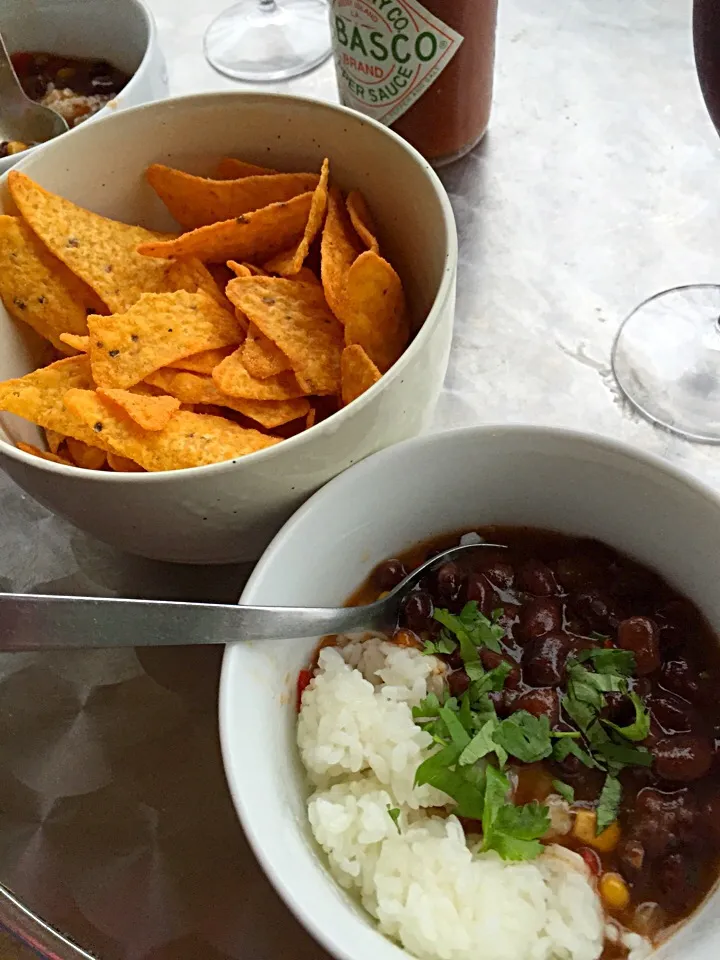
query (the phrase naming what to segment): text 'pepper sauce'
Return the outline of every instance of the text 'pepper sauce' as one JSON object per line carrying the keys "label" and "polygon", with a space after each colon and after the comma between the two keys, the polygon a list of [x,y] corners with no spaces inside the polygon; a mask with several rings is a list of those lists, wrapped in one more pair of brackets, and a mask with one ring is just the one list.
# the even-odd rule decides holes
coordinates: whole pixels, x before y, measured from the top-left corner
{"label": "text 'pepper sauce'", "polygon": [[480,141],[488,126],[492,95],[497,0],[416,0],[331,0],[331,22],[336,70],[341,102],[394,129],[438,167],[461,157]]}

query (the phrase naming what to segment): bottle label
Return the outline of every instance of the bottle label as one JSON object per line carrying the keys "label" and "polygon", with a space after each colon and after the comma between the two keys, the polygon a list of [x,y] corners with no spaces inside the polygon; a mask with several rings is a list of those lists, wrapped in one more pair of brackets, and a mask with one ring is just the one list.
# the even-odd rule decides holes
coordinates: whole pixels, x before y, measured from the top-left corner
{"label": "bottle label", "polygon": [[387,125],[392,124],[422,96],[454,57],[464,38],[432,14],[416,0],[331,0],[331,23],[335,61],[341,102]]}

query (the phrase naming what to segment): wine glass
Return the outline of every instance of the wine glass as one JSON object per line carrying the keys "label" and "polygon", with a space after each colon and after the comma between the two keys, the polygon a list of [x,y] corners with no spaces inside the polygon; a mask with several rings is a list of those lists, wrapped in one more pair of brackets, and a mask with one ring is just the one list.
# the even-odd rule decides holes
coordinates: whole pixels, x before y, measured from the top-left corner
{"label": "wine glass", "polygon": [[[720,285],[697,284],[678,287],[659,293],[640,304],[623,322],[613,345],[612,364],[615,377],[625,395],[647,418],[688,439],[720,444]],[[716,128],[720,134],[720,4],[715,0],[694,0],[693,17],[693,35],[696,66],[705,103]]]}
{"label": "wine glass", "polygon": [[308,71],[319,65],[330,55],[331,46],[328,3],[324,0],[239,0],[216,18],[205,32],[204,47],[206,59],[218,71],[236,80],[255,81],[276,81],[288,79]]}

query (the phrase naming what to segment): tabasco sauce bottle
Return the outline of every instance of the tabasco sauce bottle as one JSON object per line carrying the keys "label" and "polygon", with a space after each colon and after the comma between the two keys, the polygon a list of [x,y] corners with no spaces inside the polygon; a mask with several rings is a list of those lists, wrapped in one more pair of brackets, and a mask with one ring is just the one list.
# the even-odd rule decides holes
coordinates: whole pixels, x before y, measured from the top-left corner
{"label": "tabasco sauce bottle", "polygon": [[331,23],[337,77],[341,102],[393,128],[438,167],[461,157],[480,141],[487,128],[491,108],[497,0],[331,0]]}

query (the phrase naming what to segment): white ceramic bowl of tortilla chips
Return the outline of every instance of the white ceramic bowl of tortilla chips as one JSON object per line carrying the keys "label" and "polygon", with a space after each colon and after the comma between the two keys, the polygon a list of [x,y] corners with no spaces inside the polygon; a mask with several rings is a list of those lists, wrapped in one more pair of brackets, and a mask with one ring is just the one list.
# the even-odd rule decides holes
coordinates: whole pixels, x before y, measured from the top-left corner
{"label": "white ceramic bowl of tortilla chips", "polygon": [[[160,48],[153,16],[142,0],[58,0],[2,0],[2,31],[9,52],[40,51],[73,57],[106,60],[132,76],[120,94],[85,122],[94,121],[124,108],[138,105],[167,96],[168,86],[166,65]],[[0,158],[0,174],[7,170],[38,147],[21,154]]]}
{"label": "white ceramic bowl of tortilla chips", "polygon": [[[361,397],[309,430],[268,449],[219,464],[166,472],[129,474],[84,470],[48,462],[15,448],[18,441],[44,446],[41,430],[11,414],[0,414],[0,464],[25,492],[87,532],[125,551],[175,562],[218,563],[256,558],[285,520],[311,493],[350,465],[383,448],[421,432],[426,427],[443,383],[451,342],[457,258],[457,237],[449,200],[432,168],[398,136],[356,113],[337,106],[285,96],[249,93],[217,93],[181,98],[136,108],[76,129],[27,158],[18,168],[48,189],[91,210],[124,221],[163,230],[175,227],[142,175],[147,165],[159,161],[195,173],[208,175],[219,158],[228,155],[286,170],[319,169],[323,157],[329,156],[334,180],[343,188],[361,188],[378,219],[381,248],[403,277],[416,335],[397,363]],[[37,366],[31,341],[0,305],[0,380],[22,376]],[[0,180],[0,208],[11,210],[5,177]]]}

